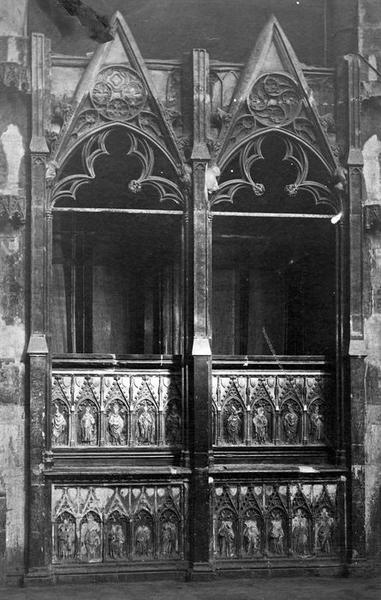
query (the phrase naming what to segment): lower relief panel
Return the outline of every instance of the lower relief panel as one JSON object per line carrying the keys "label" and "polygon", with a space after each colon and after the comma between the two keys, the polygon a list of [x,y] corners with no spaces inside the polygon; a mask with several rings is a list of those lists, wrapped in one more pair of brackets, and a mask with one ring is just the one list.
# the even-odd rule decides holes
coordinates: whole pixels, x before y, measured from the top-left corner
{"label": "lower relief panel", "polygon": [[52,485],[52,533],[53,563],[67,565],[90,563],[101,563],[130,562],[136,564],[146,561],[179,561],[185,558],[185,538],[187,507],[187,484],[182,483],[177,485],[129,485],[93,487]]}
{"label": "lower relief panel", "polygon": [[215,481],[212,492],[212,520],[213,524],[212,541],[214,559],[218,561],[246,560],[255,561],[293,561],[303,559],[310,559],[316,562],[321,559],[339,560],[345,550],[344,535],[344,514],[343,481],[302,482],[247,482],[243,483]]}

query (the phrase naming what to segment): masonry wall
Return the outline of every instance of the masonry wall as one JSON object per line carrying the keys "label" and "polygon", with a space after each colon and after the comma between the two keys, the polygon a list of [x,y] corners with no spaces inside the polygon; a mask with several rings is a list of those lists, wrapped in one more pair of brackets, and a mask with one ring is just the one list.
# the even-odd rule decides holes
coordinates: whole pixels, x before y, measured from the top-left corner
{"label": "masonry wall", "polygon": [[369,210],[370,217],[366,219],[365,250],[365,271],[364,292],[366,351],[367,351],[365,377],[366,404],[365,463],[366,533],[368,556],[381,560],[381,224],[377,216],[381,201],[381,3],[377,0],[359,0],[359,51],[369,64],[362,64],[362,117],[361,122],[364,163],[364,175],[366,190],[365,211]]}
{"label": "masonry wall", "polygon": [[24,463],[25,425],[24,395],[24,364],[26,337],[25,322],[25,227],[24,223],[26,190],[25,158],[28,141],[28,104],[27,45],[24,37],[26,0],[2,0],[0,8],[0,581],[6,577],[18,579],[23,574],[25,527],[24,519],[25,503],[25,467]]}

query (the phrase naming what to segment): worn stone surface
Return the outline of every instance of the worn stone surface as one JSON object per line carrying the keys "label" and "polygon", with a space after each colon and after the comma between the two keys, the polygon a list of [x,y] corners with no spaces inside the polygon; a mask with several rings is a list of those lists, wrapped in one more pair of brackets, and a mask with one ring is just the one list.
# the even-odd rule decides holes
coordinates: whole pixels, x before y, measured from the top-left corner
{"label": "worn stone surface", "polygon": [[121,600],[127,598],[131,600],[177,600],[181,598],[185,600],[250,600],[254,598],[258,600],[313,600],[324,597],[325,600],[379,600],[381,589],[381,579],[353,579],[318,577],[302,577],[293,579],[278,577],[267,578],[267,577],[244,579],[237,577],[229,580],[221,579],[211,582],[192,582],[188,583],[172,581],[161,581],[141,583],[120,583],[76,585],[65,585],[58,587],[39,587],[27,589],[20,589],[0,588],[0,597],[6,600],[49,600],[53,597],[57,600],[101,600],[108,598],[115,600]]}
{"label": "worn stone surface", "polygon": [[[364,386],[366,395],[364,442],[365,464],[365,516],[367,547],[368,555],[377,559],[381,558],[381,371],[381,232],[378,226],[366,236],[365,245],[366,273],[364,294],[365,324],[365,336],[367,352],[364,380]],[[366,203],[373,204],[381,204],[381,151],[380,132],[373,126],[378,123],[375,119],[377,110],[374,106],[365,104],[362,120],[364,127],[363,136],[364,175],[366,191]],[[367,19],[371,14],[374,22],[376,17],[376,5],[370,1],[367,5]],[[381,10],[378,4],[379,21],[377,26],[381,27]]]}

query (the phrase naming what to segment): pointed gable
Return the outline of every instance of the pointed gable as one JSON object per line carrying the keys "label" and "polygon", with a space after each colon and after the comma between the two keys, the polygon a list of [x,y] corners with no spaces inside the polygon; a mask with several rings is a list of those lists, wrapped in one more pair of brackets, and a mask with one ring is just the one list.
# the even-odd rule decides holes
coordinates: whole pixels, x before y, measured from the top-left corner
{"label": "pointed gable", "polygon": [[242,71],[231,100],[229,108],[223,117],[223,122],[219,136],[215,145],[216,153],[215,160],[222,168],[234,150],[256,133],[268,130],[285,130],[316,150],[332,170],[336,166],[335,158],[323,128],[310,90],[304,76],[302,68],[286,36],[276,18],[272,16],[262,31],[251,55]]}
{"label": "pointed gable", "polygon": [[78,140],[91,132],[113,124],[123,124],[142,134],[155,143],[171,160],[177,170],[182,168],[182,160],[172,127],[159,100],[151,77],[130,30],[121,14],[117,11],[112,18],[110,25],[114,40],[98,46],[78,84],[74,96],[71,114],[64,126],[52,157],[59,167]]}

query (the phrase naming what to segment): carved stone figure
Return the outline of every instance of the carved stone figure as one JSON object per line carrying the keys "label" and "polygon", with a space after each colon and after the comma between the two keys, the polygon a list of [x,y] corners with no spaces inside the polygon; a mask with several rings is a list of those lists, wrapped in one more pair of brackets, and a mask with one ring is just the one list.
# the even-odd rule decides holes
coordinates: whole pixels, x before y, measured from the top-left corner
{"label": "carved stone figure", "polygon": [[138,432],[138,442],[141,444],[153,444],[155,440],[155,422],[154,417],[152,413],[152,409],[150,410],[147,402],[145,402],[142,410],[138,418],[137,426]]}
{"label": "carved stone figure", "polygon": [[171,557],[177,554],[177,550],[178,543],[177,536],[177,528],[176,524],[170,521],[165,521],[162,526],[162,551],[165,557]]}
{"label": "carved stone figure", "polygon": [[295,443],[296,441],[298,430],[299,417],[292,403],[290,401],[286,406],[288,407],[283,416],[283,423],[285,434],[287,444],[288,443]]}
{"label": "carved stone figure", "polygon": [[308,519],[303,513],[301,509],[297,509],[296,513],[292,520],[292,551],[296,554],[304,556],[308,554],[309,540],[309,536]]}
{"label": "carved stone figure", "polygon": [[124,442],[123,438],[124,420],[120,414],[118,404],[114,403],[111,411],[108,417],[108,429],[110,437],[111,443],[114,445],[122,445]]}
{"label": "carved stone figure", "polygon": [[240,409],[232,405],[230,409],[230,413],[226,420],[226,429],[227,437],[228,441],[234,444],[239,443],[240,434],[242,425],[242,419],[241,415],[242,413]]}
{"label": "carved stone figure", "polygon": [[256,412],[253,418],[253,422],[255,435],[255,438],[258,444],[265,444],[268,439],[268,420],[266,416],[265,411],[263,406],[259,406],[256,408]]}
{"label": "carved stone figure", "polygon": [[73,559],[75,555],[75,525],[73,521],[71,521],[69,517],[65,516],[62,522],[58,524],[57,531],[57,543],[58,557],[63,560]]}
{"label": "carved stone figure", "polygon": [[222,520],[217,533],[218,539],[218,548],[220,556],[228,558],[234,556],[234,545],[235,535],[233,527],[233,522],[230,520]]}
{"label": "carved stone figure", "polygon": [[91,411],[89,406],[86,404],[85,410],[81,419],[81,442],[85,444],[94,444],[96,440],[96,422],[94,416]]}
{"label": "carved stone figure", "polygon": [[324,422],[322,414],[319,412],[319,408],[318,404],[315,404],[310,418],[311,420],[311,437],[312,437],[311,441],[317,443],[324,441]]}
{"label": "carved stone figure", "polygon": [[271,552],[275,554],[280,555],[284,553],[284,533],[281,514],[276,512],[271,520],[271,525],[269,537],[270,547]]}
{"label": "carved stone figure", "polygon": [[109,554],[110,558],[115,559],[120,559],[125,557],[125,547],[124,549],[125,541],[125,537],[122,526],[120,523],[113,522],[109,530],[108,535],[108,544]]}
{"label": "carved stone figure", "polygon": [[244,520],[244,528],[243,532],[244,546],[245,552],[249,555],[254,555],[260,551],[260,531],[258,527],[257,521],[254,519]]}
{"label": "carved stone figure", "polygon": [[101,559],[101,544],[100,525],[92,513],[89,513],[85,521],[83,522],[81,532],[81,557],[86,560],[90,561],[95,561]]}
{"label": "carved stone figure", "polygon": [[52,441],[53,445],[58,445],[65,444],[66,440],[67,422],[64,415],[61,412],[58,404],[55,404],[56,409],[52,419]]}
{"label": "carved stone figure", "polygon": [[165,420],[166,442],[171,445],[175,445],[179,443],[181,436],[181,419],[179,414],[175,403],[172,403],[168,409]]}
{"label": "carved stone figure", "polygon": [[135,544],[136,554],[143,557],[145,556],[149,556],[151,552],[152,540],[152,533],[150,527],[146,524],[141,524],[136,528],[135,537]]}
{"label": "carved stone figure", "polygon": [[333,517],[331,517],[326,507],[323,507],[321,510],[315,526],[316,528],[316,542],[317,548],[321,553],[328,554],[332,553],[332,538],[334,525],[335,523]]}

